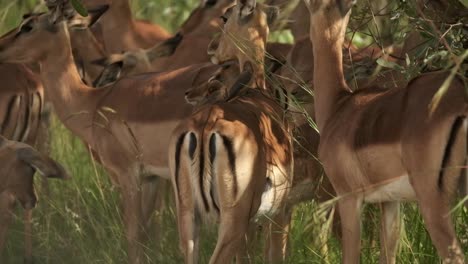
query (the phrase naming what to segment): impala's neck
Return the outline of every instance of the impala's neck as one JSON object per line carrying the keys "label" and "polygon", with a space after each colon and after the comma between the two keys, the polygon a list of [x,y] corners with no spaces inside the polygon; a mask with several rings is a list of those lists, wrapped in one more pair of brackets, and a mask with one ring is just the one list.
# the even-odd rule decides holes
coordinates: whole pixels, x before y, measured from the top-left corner
{"label": "impala's neck", "polygon": [[290,25],[291,32],[294,37],[296,41],[309,34],[310,28],[310,16],[308,12],[307,6],[305,5],[304,1],[301,0],[291,14],[290,19],[292,22]]}
{"label": "impala's neck", "polygon": [[90,83],[98,77],[102,71],[102,67],[94,64],[91,62],[101,59],[106,56],[106,54],[101,46],[95,38],[90,30],[86,29],[87,30],[74,30],[70,32],[74,58],[76,59],[78,64],[82,63],[84,68],[85,77],[84,79]]}
{"label": "impala's neck", "polygon": [[136,39],[135,26],[131,10],[130,4],[128,0],[121,0],[117,1],[113,1],[110,8],[101,19],[100,25],[102,25],[102,32],[105,44],[106,51],[110,53],[119,53],[123,51],[132,50],[138,48],[139,46]]}
{"label": "impala's neck", "polygon": [[346,83],[343,72],[342,59],[342,47],[344,40],[347,23],[349,18],[349,14],[342,18],[338,11],[324,11],[320,10],[311,13],[311,18],[310,37],[313,45],[314,63],[314,74],[315,106],[316,121],[319,129],[321,132],[328,119],[333,113],[343,95],[350,92],[350,90]]}
{"label": "impala's neck", "polygon": [[67,27],[63,22],[60,26],[59,32],[55,33],[57,37],[50,41],[53,46],[49,51],[45,59],[41,60],[41,78],[43,83],[46,88],[46,94],[51,101],[59,118],[65,126],[69,129],[76,135],[87,142],[91,142],[91,131],[92,117],[98,98],[91,96],[92,88],[88,87],[82,83],[81,79],[74,63]]}

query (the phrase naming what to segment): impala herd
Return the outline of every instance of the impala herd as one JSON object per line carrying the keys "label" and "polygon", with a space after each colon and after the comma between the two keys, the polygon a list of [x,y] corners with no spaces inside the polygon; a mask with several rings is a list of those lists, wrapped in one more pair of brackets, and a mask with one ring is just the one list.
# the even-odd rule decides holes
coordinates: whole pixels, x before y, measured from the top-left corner
{"label": "impala herd", "polygon": [[[66,0],[62,11],[49,3],[50,12],[26,14],[19,26],[0,37],[0,135],[0,251],[5,241],[6,230],[17,199],[25,209],[25,261],[32,261],[30,213],[36,202],[32,179],[35,171],[46,177],[66,179],[68,175],[60,165],[29,146],[47,142],[47,105],[51,105],[61,122],[87,145],[95,158],[107,171],[113,183],[120,191],[129,263],[144,263],[144,238],[161,189],[158,181],[170,180],[175,194],[180,247],[187,263],[197,263],[200,249],[199,236],[201,223],[218,222],[218,239],[209,263],[248,262],[256,225],[262,224],[266,229],[265,259],[273,264],[287,261],[289,228],[293,206],[312,199],[320,202],[336,198],[335,224],[342,227],[336,234],[341,242],[343,263],[360,263],[361,214],[364,203],[378,203],[382,210],[381,226],[380,263],[395,263],[400,230],[400,201],[417,201],[432,242],[444,263],[466,263],[450,217],[451,205],[457,195],[464,197],[468,192],[468,181],[465,171],[468,142],[468,102],[466,82],[455,76],[435,110],[429,108],[433,98],[450,74],[442,71],[423,74],[408,82],[396,71],[378,77],[352,81],[347,77],[349,64],[368,58],[375,59],[386,52],[372,48],[358,49],[344,39],[353,0],[304,0],[299,2],[287,24],[295,39],[294,45],[267,43],[270,30],[286,1],[269,1],[265,4],[252,0],[202,0],[174,36],[155,24],[133,18],[128,0],[84,0],[89,16],[81,17]],[[313,89],[314,96],[304,91],[301,83]],[[309,117],[314,118],[317,129],[312,128]]]}

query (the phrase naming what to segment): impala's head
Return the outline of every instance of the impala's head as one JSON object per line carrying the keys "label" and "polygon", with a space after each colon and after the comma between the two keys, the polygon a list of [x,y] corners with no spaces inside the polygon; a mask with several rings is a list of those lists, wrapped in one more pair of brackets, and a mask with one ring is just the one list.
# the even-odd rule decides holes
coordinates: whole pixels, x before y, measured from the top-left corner
{"label": "impala's head", "polygon": [[[204,104],[208,102],[212,102],[228,100],[230,95],[231,95],[229,90],[234,84],[240,73],[238,64],[230,62],[222,65],[214,74],[201,70],[194,79],[191,88],[187,89],[185,93],[185,98],[186,102],[194,106]],[[211,77],[207,80],[207,75],[208,73]]]}
{"label": "impala's head", "polygon": [[35,14],[25,16],[20,26],[0,37],[0,62],[23,63],[28,63],[37,62],[43,60],[52,52],[57,53],[64,50],[70,42],[67,27],[74,28],[87,28],[96,22],[103,13],[107,10],[107,6],[103,6],[96,9],[90,10],[86,18],[74,13],[73,14],[67,13],[58,21],[55,16],[50,13]]}
{"label": "impala's head", "polygon": [[65,179],[69,177],[63,168],[49,158],[45,157],[29,146],[21,143],[7,140],[0,136],[0,161],[2,165],[0,169],[0,192],[8,192],[17,198],[25,209],[29,209],[35,207],[37,200],[33,184],[34,182],[33,177],[35,172],[37,171],[45,177]]}
{"label": "impala's head", "polygon": [[223,33],[212,41],[208,48],[208,54],[212,56],[212,62],[217,63],[222,63],[231,60],[238,60],[242,72],[245,61],[251,61],[255,68],[262,67],[264,58],[265,46],[269,32],[268,24],[274,21],[278,13],[277,7],[269,7],[261,4],[257,4],[255,0],[238,0],[236,5],[227,10],[222,18],[225,22]]}
{"label": "impala's head", "polygon": [[92,62],[105,68],[93,83],[93,87],[101,87],[114,82],[119,78],[123,77],[151,71],[152,69],[152,64],[159,58],[171,56],[176,50],[183,38],[181,34],[176,34],[175,36],[149,49],[144,50],[142,49],[124,52],[120,54],[113,54],[106,58],[103,58]]}
{"label": "impala's head", "polygon": [[211,35],[220,30],[218,29],[222,26],[220,18],[225,12],[229,8],[235,4],[235,0],[201,0],[199,6],[193,10],[189,17],[180,28],[180,32],[185,35],[191,34],[202,35]]}

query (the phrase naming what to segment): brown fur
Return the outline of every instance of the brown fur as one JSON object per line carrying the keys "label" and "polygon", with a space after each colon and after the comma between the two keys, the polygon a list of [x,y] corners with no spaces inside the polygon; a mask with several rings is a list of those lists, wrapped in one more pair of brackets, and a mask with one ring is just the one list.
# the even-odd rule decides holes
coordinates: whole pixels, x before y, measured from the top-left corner
{"label": "brown fur", "polygon": [[[185,87],[190,86],[203,67],[211,67],[214,73],[220,66],[214,65],[195,65],[171,72],[146,74],[120,80],[116,84],[100,89],[94,89],[83,84],[74,65],[66,24],[50,25],[46,14],[32,18],[35,30],[13,39],[18,29],[0,38],[0,61],[39,61],[42,65],[41,77],[60,120],[76,135],[86,142],[98,154],[103,165],[111,175],[113,182],[119,186],[121,190],[125,230],[129,245],[129,259],[133,264],[142,261],[142,231],[153,208],[154,181],[147,181],[147,176],[161,176],[169,179],[167,152],[171,132],[182,118],[186,118],[191,111],[191,107],[183,102]],[[45,40],[51,45],[32,45]],[[55,30],[51,31],[45,30],[52,26]],[[174,109],[174,105],[182,106]]]}
{"label": "brown fur", "polygon": [[133,50],[141,48],[149,48],[157,43],[162,41],[170,37],[170,34],[164,29],[158,25],[142,20],[138,20],[133,17],[129,0],[105,0],[101,1],[91,0],[83,1],[85,6],[89,8],[105,4],[110,4],[110,9],[103,17],[101,21],[92,30],[95,35],[97,40],[104,44],[105,51],[111,54],[129,50]]}
{"label": "brown fur", "polygon": [[[341,10],[336,5],[336,1],[326,1],[312,0],[308,2],[311,15],[311,38],[313,42],[314,54],[320,55],[314,57],[314,83],[316,100],[315,111],[318,126],[321,133],[321,140],[319,148],[319,157],[340,199],[338,205],[341,218],[343,238],[343,263],[358,263],[360,250],[360,212],[363,202],[379,202],[383,209],[381,262],[395,263],[396,244],[398,235],[399,204],[401,200],[414,199],[418,202],[429,233],[440,256],[446,263],[464,263],[462,251],[456,237],[450,217],[450,202],[453,198],[461,172],[458,166],[464,165],[466,157],[466,129],[453,130],[455,121],[459,118],[466,119],[467,107],[463,83],[456,78],[450,85],[440,104],[433,114],[429,114],[429,104],[443,82],[447,78],[447,74],[438,72],[422,75],[411,82],[408,87],[389,90],[367,89],[351,94],[343,77],[341,47],[344,40],[344,33],[349,15],[344,16],[350,5],[350,1],[342,1]],[[391,183],[401,183],[399,188],[393,187],[393,193],[383,192],[382,188],[392,188]],[[449,140],[455,140],[457,147],[447,148]],[[444,153],[449,153],[450,158],[443,164]]]}
{"label": "brown fur", "polygon": [[[285,223],[281,222],[284,209],[284,205],[292,182],[292,152],[291,139],[285,120],[283,109],[258,83],[263,83],[263,66],[251,58],[259,58],[263,62],[266,38],[268,33],[266,14],[261,5],[255,5],[254,1],[245,1],[232,8],[224,30],[232,34],[234,38],[242,38],[248,43],[254,42],[259,44],[252,57],[246,57],[237,49],[225,32],[220,38],[220,45],[210,47],[215,61],[235,64],[240,61],[242,70],[237,81],[229,72],[237,69],[224,69],[225,73],[214,75],[211,81],[195,88],[194,92],[203,87],[209,89],[204,91],[209,97],[205,99],[195,113],[175,130],[169,155],[178,211],[179,232],[181,248],[184,253],[186,263],[198,263],[198,219],[214,218],[221,220],[218,232],[219,236],[216,248],[209,263],[220,263],[231,260],[235,255],[238,262],[242,262],[246,256],[246,240],[251,239],[249,229],[251,218],[257,214],[269,213],[274,215],[275,226],[271,230],[268,260],[279,261],[284,258],[285,249],[281,232]],[[225,94],[229,94],[232,89],[236,90],[237,82],[250,74],[249,87],[233,94],[238,95],[232,101],[224,102]],[[214,82],[223,82],[214,86],[225,92],[211,94],[210,87]],[[270,209],[265,209],[266,201],[270,201]],[[264,36],[259,39],[259,32],[263,32]],[[262,194],[266,195],[262,200]]]}
{"label": "brown fur", "polygon": [[[209,263],[222,263],[231,259],[236,255],[246,257],[242,253],[243,243],[252,218],[256,215],[260,205],[260,200],[268,178],[273,182],[272,188],[276,188],[276,196],[271,213],[274,214],[281,210],[292,180],[292,155],[290,143],[290,136],[284,128],[285,124],[280,123],[284,118],[277,114],[282,112],[277,103],[270,99],[257,89],[247,89],[244,95],[229,103],[222,103],[210,104],[203,106],[175,130],[169,157],[173,176],[173,187],[177,192],[176,199],[178,211],[180,243],[186,259],[186,263],[196,263],[198,255],[197,249],[198,241],[197,231],[199,227],[196,223],[198,215],[204,218],[211,214],[220,219],[219,235],[218,244]],[[209,143],[212,137],[216,137],[216,152],[213,163],[205,163],[205,170],[198,175],[194,174],[195,169],[189,153],[191,134],[195,135],[197,146],[193,160],[200,162],[202,154],[205,161],[210,161]],[[226,150],[221,141],[222,137],[226,137],[232,141],[236,158],[235,172],[226,168],[228,161]],[[203,177],[211,191],[202,191],[216,206],[210,204],[206,209],[201,201],[199,187],[191,181],[195,178]],[[176,157],[177,141],[180,137],[184,137],[179,156]],[[194,242],[194,250],[190,246],[190,241]],[[237,179],[236,185],[233,185],[233,178]],[[210,173],[210,166],[214,169]],[[211,193],[211,198],[206,194]],[[271,172],[276,168],[277,172]],[[251,166],[252,170],[247,169]]]}
{"label": "brown fur", "polygon": [[[39,144],[43,142],[38,142],[38,136],[41,135],[41,140],[46,140],[45,135],[48,128],[44,126],[44,120],[42,116],[44,108],[44,92],[43,87],[38,75],[32,72],[29,68],[24,65],[18,64],[0,64],[0,79],[2,82],[0,92],[0,134],[9,139],[23,142],[33,145],[37,143]],[[31,228],[30,209],[26,209],[25,218],[25,257],[26,263],[32,259],[32,243],[30,230]],[[14,209],[14,204],[10,203],[11,198],[10,195],[5,194],[0,196],[0,199],[6,199],[0,203],[5,206],[9,205],[7,209],[0,209],[1,210],[6,210],[5,217],[9,218],[12,209]],[[41,151],[47,151],[44,147]],[[46,178],[42,181],[46,183]],[[5,225],[10,221],[8,220]]]}
{"label": "brown fur", "polygon": [[[65,179],[70,178],[65,170],[57,163],[48,157],[41,154],[28,145],[18,142],[8,140],[0,135],[0,162],[2,165],[0,169],[0,210],[1,214],[0,219],[0,252],[2,251],[6,238],[7,230],[12,218],[13,210],[15,206],[15,200],[18,200],[27,213],[36,206],[37,199],[33,184],[33,178],[35,171],[46,177]],[[25,261],[31,261],[31,256],[27,255]],[[30,236],[30,229],[26,234]]]}

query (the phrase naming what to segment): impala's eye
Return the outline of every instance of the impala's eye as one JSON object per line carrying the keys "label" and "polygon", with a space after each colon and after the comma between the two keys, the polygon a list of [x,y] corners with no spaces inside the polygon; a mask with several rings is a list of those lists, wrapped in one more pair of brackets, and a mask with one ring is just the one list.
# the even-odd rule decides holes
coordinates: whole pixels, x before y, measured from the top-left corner
{"label": "impala's eye", "polygon": [[212,86],[209,87],[208,92],[209,95],[213,94],[214,92],[218,90],[218,87],[212,85]]}
{"label": "impala's eye", "polygon": [[215,4],[216,6],[217,0],[207,0],[205,4],[205,7],[213,7]]}
{"label": "impala's eye", "polygon": [[223,23],[226,23],[228,19],[228,18],[224,16],[220,16],[221,20],[222,18]]}
{"label": "impala's eye", "polygon": [[33,28],[31,25],[27,24],[23,25],[20,29],[21,34],[22,33],[26,33],[31,31]]}
{"label": "impala's eye", "polygon": [[24,33],[28,33],[28,32],[32,31],[33,27],[32,24],[32,20],[29,20],[29,21],[21,25],[20,29],[18,33],[19,34]]}

